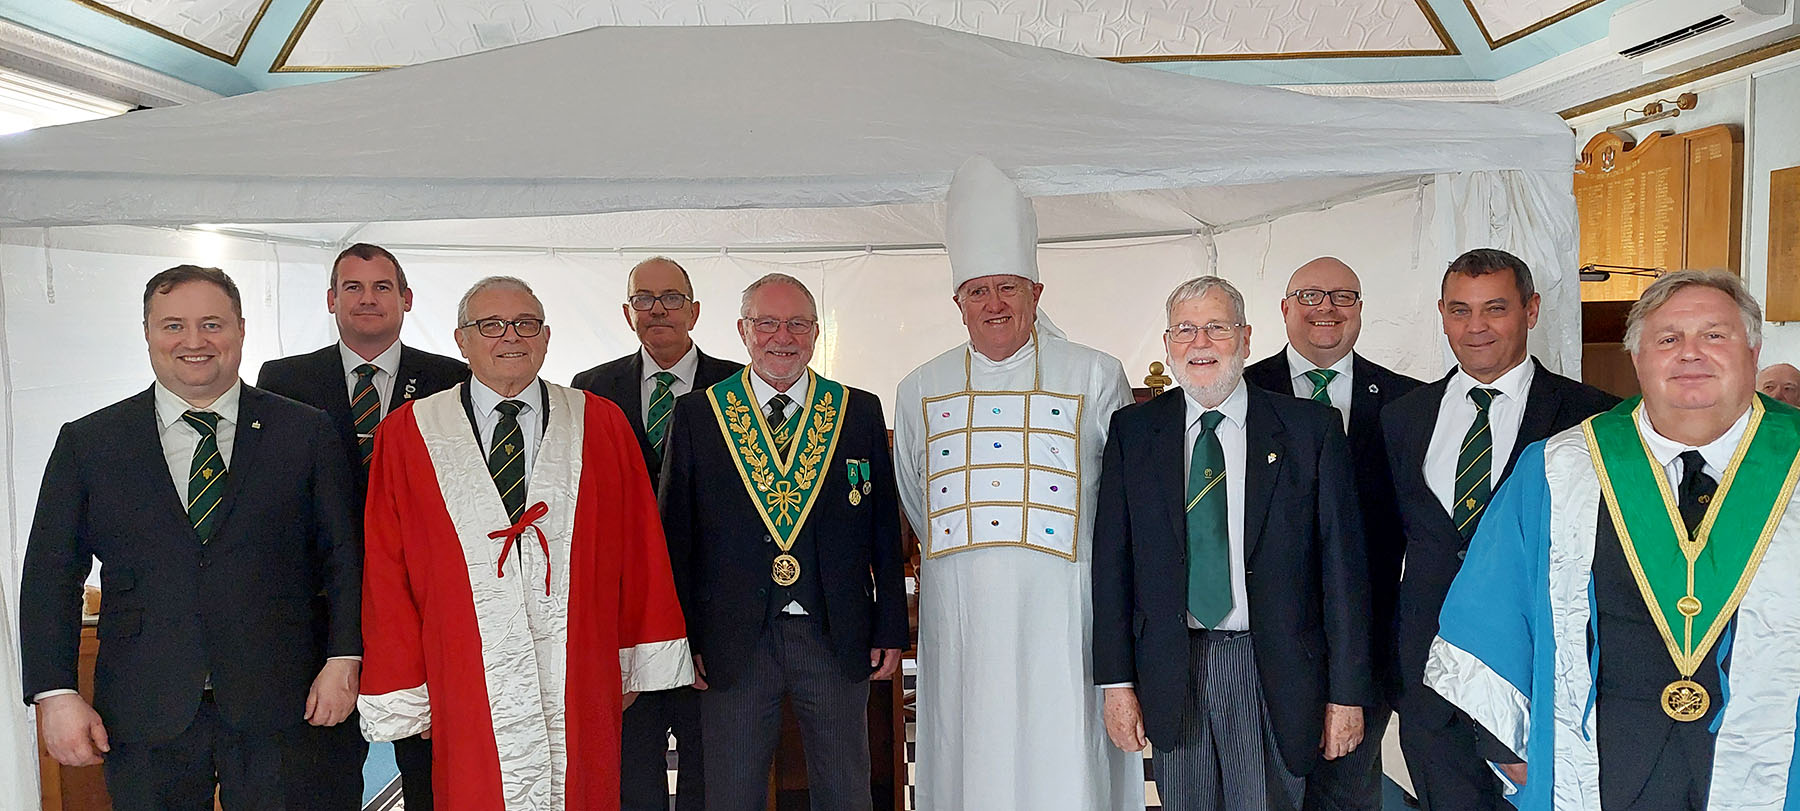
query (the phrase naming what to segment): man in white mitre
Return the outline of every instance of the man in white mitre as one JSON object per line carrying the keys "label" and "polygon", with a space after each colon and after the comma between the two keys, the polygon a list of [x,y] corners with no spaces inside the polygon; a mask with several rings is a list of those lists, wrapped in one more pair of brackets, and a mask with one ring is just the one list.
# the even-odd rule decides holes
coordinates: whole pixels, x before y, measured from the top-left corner
{"label": "man in white mitre", "polygon": [[991,161],[975,156],[958,169],[949,192],[946,234],[954,294],[970,339],[912,371],[899,385],[895,419],[895,475],[904,509],[921,543],[917,779],[917,807],[945,811],[961,809],[1143,809],[1145,786],[1140,756],[1109,745],[1102,717],[1102,691],[1091,682],[1090,558],[1094,506],[1108,419],[1133,396],[1119,360],[1068,340],[1036,307],[1043,290],[1036,262],[1037,228],[1032,205]]}

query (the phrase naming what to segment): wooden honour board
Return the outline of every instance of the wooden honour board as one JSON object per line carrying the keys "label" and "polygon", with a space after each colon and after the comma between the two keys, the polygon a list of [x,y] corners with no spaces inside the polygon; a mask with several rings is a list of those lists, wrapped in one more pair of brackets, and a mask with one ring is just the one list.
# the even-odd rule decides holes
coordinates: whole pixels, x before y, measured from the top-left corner
{"label": "wooden honour board", "polygon": [[1770,241],[1768,264],[1768,286],[1766,298],[1766,319],[1775,322],[1800,321],[1800,167],[1794,167],[1771,172]]}
{"label": "wooden honour board", "polygon": [[[1717,125],[1682,134],[1656,133],[1635,145],[1610,132],[1595,136],[1584,149],[1575,169],[1574,186],[1580,229],[1579,263],[1666,269],[1726,269],[1741,273],[1742,138],[1732,125]],[[1583,301],[1635,300],[1653,279],[1618,275],[1604,282],[1581,283]]]}

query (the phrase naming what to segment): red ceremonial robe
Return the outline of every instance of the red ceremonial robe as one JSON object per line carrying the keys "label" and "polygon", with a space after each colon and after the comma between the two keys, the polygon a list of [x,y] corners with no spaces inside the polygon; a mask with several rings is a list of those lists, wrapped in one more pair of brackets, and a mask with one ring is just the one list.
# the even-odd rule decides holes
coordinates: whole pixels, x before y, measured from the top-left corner
{"label": "red ceremonial robe", "polygon": [[692,664],[657,510],[636,440],[622,412],[606,399],[552,384],[546,396],[549,418],[527,486],[526,515],[515,527],[507,515],[461,401],[461,386],[403,406],[385,419],[377,435],[367,504],[363,596],[364,652],[359,707],[364,737],[379,742],[432,731],[434,793],[440,811],[613,810],[619,808],[619,741],[623,692],[668,689],[693,682]]}

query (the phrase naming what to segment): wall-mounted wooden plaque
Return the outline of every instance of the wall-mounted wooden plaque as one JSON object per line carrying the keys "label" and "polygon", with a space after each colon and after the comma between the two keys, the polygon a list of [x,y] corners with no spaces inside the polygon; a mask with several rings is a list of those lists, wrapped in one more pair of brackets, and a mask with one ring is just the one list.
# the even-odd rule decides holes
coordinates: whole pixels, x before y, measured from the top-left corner
{"label": "wall-mounted wooden plaque", "polygon": [[[1683,134],[1655,133],[1635,145],[1610,132],[1595,136],[1584,149],[1573,178],[1580,230],[1579,264],[1592,264],[1666,269],[1727,269],[1741,273],[1742,141],[1738,129],[1730,125],[1718,125]],[[1608,281],[1581,283],[1583,301],[1635,300],[1652,279],[1614,274]]]}
{"label": "wall-mounted wooden plaque", "polygon": [[1800,166],[1771,172],[1768,282],[1765,305],[1765,318],[1770,321],[1800,321]]}

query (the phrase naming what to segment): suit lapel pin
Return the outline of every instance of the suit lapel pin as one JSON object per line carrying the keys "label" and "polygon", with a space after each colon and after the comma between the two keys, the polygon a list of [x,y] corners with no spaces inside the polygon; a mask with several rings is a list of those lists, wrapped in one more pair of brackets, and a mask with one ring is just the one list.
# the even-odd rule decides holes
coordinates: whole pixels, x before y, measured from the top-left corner
{"label": "suit lapel pin", "polygon": [[1269,453],[1267,457],[1267,463],[1273,464],[1277,459],[1277,453]]}
{"label": "suit lapel pin", "polygon": [[261,425],[260,426],[260,421],[254,421],[249,425],[253,429],[260,429]]}
{"label": "suit lapel pin", "polygon": [[1371,383],[1368,387],[1368,393],[1374,394],[1379,393],[1379,387],[1375,384]]}
{"label": "suit lapel pin", "polygon": [[416,391],[417,378],[409,378],[403,390],[403,399],[409,400],[413,398]]}

